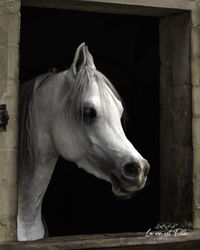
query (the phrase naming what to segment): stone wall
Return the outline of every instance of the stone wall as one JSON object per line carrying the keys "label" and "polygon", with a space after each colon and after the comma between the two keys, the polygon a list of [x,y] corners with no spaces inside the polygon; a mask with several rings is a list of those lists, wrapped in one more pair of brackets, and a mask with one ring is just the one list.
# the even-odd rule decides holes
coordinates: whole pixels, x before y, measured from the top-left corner
{"label": "stone wall", "polygon": [[[0,241],[8,241],[16,239],[16,223],[17,201],[17,179],[16,175],[17,163],[17,133],[18,81],[19,37],[20,15],[20,0],[0,0],[0,93],[0,104],[6,104],[10,118],[6,132],[0,132],[0,225]],[[54,7],[62,8],[63,4],[67,9],[89,10],[111,12],[116,12],[131,13],[147,15],[156,15],[160,16],[168,14],[186,10],[192,10],[192,38],[191,42],[192,46],[191,62],[192,64],[191,71],[192,89],[190,93],[192,94],[192,127],[193,139],[192,141],[193,151],[193,220],[194,228],[200,228],[200,19],[200,0],[116,0],[111,0],[107,1],[103,0],[98,1],[94,0],[87,1],[79,0],[70,1],[64,0],[22,0],[22,4],[31,6]],[[185,96],[188,87],[186,83],[182,89]],[[184,151],[178,155],[179,157],[185,157]],[[182,140],[187,137],[185,133],[184,137],[178,136]],[[176,211],[181,211],[182,209],[180,205]],[[183,178],[187,178],[186,174],[188,169],[184,174]],[[178,185],[177,181],[174,182]],[[183,199],[186,201],[186,197]],[[179,174],[178,170],[176,173]]]}
{"label": "stone wall", "polygon": [[20,0],[0,0],[0,104],[6,104],[10,119],[8,125],[6,132],[0,132],[0,241],[8,241],[16,239],[16,223],[17,201],[17,186],[16,182],[17,156],[17,119],[18,97],[18,64],[19,55],[18,57],[19,49],[19,33],[20,17],[19,13],[20,5]]}

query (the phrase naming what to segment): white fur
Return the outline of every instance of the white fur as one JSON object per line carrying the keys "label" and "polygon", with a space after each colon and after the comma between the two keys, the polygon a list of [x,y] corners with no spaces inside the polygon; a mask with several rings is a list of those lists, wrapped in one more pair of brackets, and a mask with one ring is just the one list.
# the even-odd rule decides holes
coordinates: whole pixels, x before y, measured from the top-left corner
{"label": "white fur", "polygon": [[[19,178],[18,219],[18,239],[22,241],[31,240],[36,240],[44,237],[44,230],[41,219],[41,211],[42,201],[56,162],[59,155],[68,160],[72,161],[89,173],[95,176],[111,183],[113,187],[113,192],[117,195],[125,195],[140,189],[144,186],[146,179],[144,175],[144,170],[146,162],[143,158],[126,137],[121,124],[121,117],[123,112],[123,108],[119,99],[106,82],[105,78],[97,72],[91,55],[83,43],[77,50],[72,67],[68,70],[43,79],[44,83],[39,82],[40,77],[35,80],[35,87],[29,103],[28,119],[25,119],[27,132],[27,150],[20,159]],[[70,100],[77,97],[73,91],[78,91],[82,94],[81,99],[75,102],[75,106],[79,102],[82,108],[86,103],[96,110],[97,116],[92,124],[84,124],[84,121],[78,120],[69,115],[70,107]],[[136,161],[141,171],[138,177],[125,177],[123,173],[123,165]],[[119,183],[113,183],[113,175],[117,178]],[[85,85],[81,84],[88,84],[88,91],[84,90]],[[72,111],[77,111],[76,107],[72,107]],[[81,65],[78,65],[78,61],[82,61]],[[120,189],[123,185],[124,191]]]}

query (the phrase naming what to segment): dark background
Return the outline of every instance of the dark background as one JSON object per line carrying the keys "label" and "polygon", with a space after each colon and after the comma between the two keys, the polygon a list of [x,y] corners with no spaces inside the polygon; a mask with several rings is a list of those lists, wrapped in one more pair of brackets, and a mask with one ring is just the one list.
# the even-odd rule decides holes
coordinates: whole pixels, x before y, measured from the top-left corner
{"label": "dark background", "polygon": [[110,184],[96,178],[86,173],[73,164],[59,158],[54,173],[43,202],[43,214],[49,228],[50,236],[60,235],[90,233],[109,233],[131,231],[146,231],[158,222],[159,218],[159,90],[159,36],[158,32],[159,18],[110,14],[104,14],[36,8],[22,8],[21,13],[20,73],[21,82],[38,75],[54,67],[61,70],[69,68],[78,45],[85,41],[94,58],[96,67],[110,79],[122,97],[128,114],[128,119],[125,131],[128,138],[138,150],[149,162],[151,166],[147,185],[130,200],[121,200],[113,195]]}

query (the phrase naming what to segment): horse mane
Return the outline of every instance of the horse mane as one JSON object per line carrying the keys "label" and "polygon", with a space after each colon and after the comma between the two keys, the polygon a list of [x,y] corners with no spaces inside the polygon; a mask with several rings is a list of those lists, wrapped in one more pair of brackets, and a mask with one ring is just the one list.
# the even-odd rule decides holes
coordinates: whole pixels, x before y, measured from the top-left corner
{"label": "horse mane", "polygon": [[[18,160],[19,164],[18,164],[20,169],[23,167],[21,163],[23,158],[23,161],[28,161],[28,157],[32,157],[30,147],[30,141],[29,134],[31,122],[32,102],[32,97],[36,90],[53,74],[55,74],[55,73],[54,69],[52,72],[49,72],[32,79],[28,81],[22,83],[20,87],[19,100],[19,153]],[[24,168],[24,171],[28,171],[27,172],[31,170],[31,165],[30,167],[31,162],[27,162],[27,164],[26,168]],[[37,86],[36,88],[36,84],[37,82]],[[29,167],[28,169],[27,167],[28,165]]]}

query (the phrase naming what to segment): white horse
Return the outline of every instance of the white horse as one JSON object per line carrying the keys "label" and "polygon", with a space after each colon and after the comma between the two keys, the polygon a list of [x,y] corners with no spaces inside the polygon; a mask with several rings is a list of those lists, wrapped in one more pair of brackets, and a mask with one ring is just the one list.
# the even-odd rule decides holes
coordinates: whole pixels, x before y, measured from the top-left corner
{"label": "white horse", "polygon": [[119,96],[111,83],[103,74],[96,70],[92,57],[88,50],[87,46],[83,43],[78,48],[75,54],[74,60],[71,66],[68,70],[58,73],[54,72],[42,75],[28,82],[22,84],[21,95],[20,140],[20,144],[18,194],[18,223],[17,227],[18,235],[18,240],[22,241],[39,239],[44,237],[44,228],[41,216],[41,209],[43,198],[54,169],[58,156],[74,162],[81,168],[95,176],[111,183],[114,194],[118,196],[126,196],[144,187],[149,169],[149,164],[139,153],[125,136],[121,123],[121,119],[123,112],[123,107]]}

